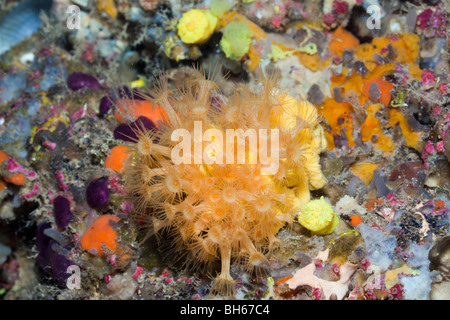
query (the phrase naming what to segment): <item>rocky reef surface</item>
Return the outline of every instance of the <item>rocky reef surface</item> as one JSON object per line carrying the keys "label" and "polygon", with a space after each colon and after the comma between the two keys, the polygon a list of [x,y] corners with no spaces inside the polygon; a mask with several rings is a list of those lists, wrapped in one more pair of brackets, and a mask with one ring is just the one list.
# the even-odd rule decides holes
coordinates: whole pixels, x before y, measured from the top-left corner
{"label": "rocky reef surface", "polygon": [[[450,185],[449,30],[449,1],[307,0],[195,0],[71,0],[0,1],[0,299],[199,299],[230,298],[252,300],[393,300],[450,299],[449,270],[450,239],[449,234]],[[136,214],[136,204],[125,181],[127,146],[136,142],[136,131],[157,129],[164,121],[161,110],[144,100],[142,94],[163,78],[169,91],[179,89],[194,77],[192,64],[224,78],[219,89],[228,94],[242,83],[251,83],[260,78],[260,70],[280,72],[279,85],[288,95],[315,105],[326,147],[320,152],[320,165],[326,184],[311,191],[309,200],[324,198],[340,220],[331,234],[319,235],[300,223],[296,212],[291,222],[273,231],[280,243],[270,254],[257,273],[231,261],[230,273],[234,281],[233,296],[213,296],[212,282],[220,268],[220,259],[207,270],[187,268],[171,257],[171,234],[145,237],[145,231],[156,227]],[[122,101],[133,101],[133,117],[123,116]]]}

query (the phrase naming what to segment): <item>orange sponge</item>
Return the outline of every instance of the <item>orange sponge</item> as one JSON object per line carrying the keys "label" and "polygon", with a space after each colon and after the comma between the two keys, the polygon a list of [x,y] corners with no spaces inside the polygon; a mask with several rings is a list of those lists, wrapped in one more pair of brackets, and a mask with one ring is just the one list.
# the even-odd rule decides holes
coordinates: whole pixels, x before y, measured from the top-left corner
{"label": "orange sponge", "polygon": [[[25,184],[26,182],[26,178],[24,174],[22,173],[18,173],[14,174],[9,177],[3,177],[4,181],[15,184],[20,186]],[[9,159],[10,157],[8,154],[3,151],[0,150],[0,165],[5,160]],[[0,183],[0,190],[1,190],[5,187],[3,186],[2,188],[2,183]]]}
{"label": "orange sponge", "polygon": [[81,239],[80,243],[82,248],[86,250],[90,253],[96,255],[100,257],[106,257],[104,248],[105,247],[112,252],[116,252],[118,247],[117,236],[116,232],[112,226],[111,226],[110,222],[118,222],[120,219],[112,215],[102,215],[95,220],[84,233]]}
{"label": "orange sponge", "polygon": [[359,225],[362,221],[362,219],[360,215],[351,215],[351,219],[350,223],[355,227]]}
{"label": "orange sponge", "polygon": [[115,119],[120,122],[124,122],[125,120],[123,114],[129,114],[133,116],[137,119],[141,116],[143,116],[151,120],[159,127],[158,120],[165,122],[170,122],[167,115],[163,108],[157,105],[153,105],[151,102],[143,100],[137,100],[121,99],[116,102],[116,107],[119,109],[114,112]]}
{"label": "orange sponge", "polygon": [[113,170],[120,173],[124,165],[124,161],[125,161],[129,154],[129,149],[125,146],[120,145],[112,148],[111,151],[110,155],[105,159],[105,167]]}
{"label": "orange sponge", "polygon": [[9,177],[3,177],[6,182],[12,183],[19,186],[23,185],[26,183],[26,179],[25,175],[21,173],[17,173]]}
{"label": "orange sponge", "polygon": [[389,106],[389,104],[391,100],[391,94],[390,92],[394,87],[391,83],[387,81],[380,77],[378,77],[373,79],[365,81],[363,87],[364,96],[369,97],[369,92],[371,84],[374,83],[378,85],[378,88],[381,94],[379,100],[385,107]]}
{"label": "orange sponge", "polygon": [[353,118],[351,114],[353,110],[352,106],[348,102],[338,103],[335,99],[331,98],[325,98],[322,106],[318,108],[319,113],[330,126],[332,131],[326,131],[325,134],[326,140],[327,138],[328,147],[331,151],[335,147],[334,143],[333,134],[339,135],[343,132],[345,132],[349,147],[353,147],[355,144],[353,137]]}
{"label": "orange sponge", "polygon": [[340,57],[342,57],[343,52],[347,50],[354,49],[359,45],[359,40],[351,33],[346,30],[341,26],[335,30],[332,35],[332,39],[330,42],[328,47],[332,53]]}
{"label": "orange sponge", "polygon": [[375,116],[377,112],[381,108],[381,104],[374,104],[370,105],[366,108],[367,112],[367,116],[366,121],[362,124],[360,129],[361,135],[361,140],[364,142],[372,141],[372,142],[377,149],[381,150],[387,154],[391,152],[395,149],[395,144],[392,140],[391,137],[385,134],[380,120]]}
{"label": "orange sponge", "polygon": [[0,164],[5,160],[9,159],[11,157],[8,154],[3,151],[0,150]]}
{"label": "orange sponge", "polygon": [[398,123],[404,136],[407,147],[416,149],[421,152],[423,147],[421,140],[424,134],[423,132],[414,132],[408,123],[407,120],[399,110],[395,109],[391,109],[388,111],[389,117],[389,125],[394,126]]}

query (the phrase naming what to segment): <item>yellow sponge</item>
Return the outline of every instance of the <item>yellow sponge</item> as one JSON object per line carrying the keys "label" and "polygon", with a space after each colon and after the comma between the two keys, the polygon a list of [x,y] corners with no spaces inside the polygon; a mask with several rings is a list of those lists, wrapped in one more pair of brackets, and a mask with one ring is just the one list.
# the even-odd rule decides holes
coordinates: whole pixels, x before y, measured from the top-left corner
{"label": "yellow sponge", "polygon": [[327,235],[332,233],[335,229],[339,221],[338,216],[334,212],[332,207],[325,201],[323,196],[318,200],[314,200],[310,201],[303,206],[298,216],[298,220],[300,224],[315,234],[320,235]]}
{"label": "yellow sponge", "polygon": [[184,43],[191,44],[200,44],[206,42],[211,36],[216,28],[218,19],[208,10],[195,9],[191,9],[183,14],[177,25],[178,30],[178,34],[180,38]]}
{"label": "yellow sponge", "polygon": [[236,61],[239,61],[243,56],[249,52],[251,44],[253,33],[248,24],[244,21],[233,21],[226,26],[223,30],[223,35],[220,44],[221,50],[225,53],[226,57]]}

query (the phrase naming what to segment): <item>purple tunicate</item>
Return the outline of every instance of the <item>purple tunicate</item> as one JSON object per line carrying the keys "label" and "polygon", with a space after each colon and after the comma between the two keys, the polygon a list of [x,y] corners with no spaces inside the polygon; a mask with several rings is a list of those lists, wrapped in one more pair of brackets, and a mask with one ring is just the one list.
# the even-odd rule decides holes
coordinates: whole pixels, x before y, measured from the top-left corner
{"label": "purple tunicate", "polygon": [[39,265],[43,268],[44,268],[48,266],[49,256],[48,250],[52,239],[46,235],[45,235],[44,231],[47,229],[51,228],[51,224],[48,222],[42,222],[37,226],[36,242],[38,250],[39,253],[37,258],[38,260]]}
{"label": "purple tunicate", "polygon": [[71,74],[70,74],[67,80],[68,87],[73,90],[78,90],[82,88],[86,87],[99,90],[103,89],[98,80],[93,76],[85,73],[79,72],[75,72]]}
{"label": "purple tunicate", "polygon": [[104,96],[101,100],[99,106],[99,112],[101,115],[105,115],[110,109],[112,105],[112,101],[111,100],[108,96]]}
{"label": "purple tunicate", "polygon": [[136,132],[142,131],[143,127],[147,130],[155,130],[157,129],[153,121],[144,116],[140,116],[137,120],[129,124],[124,124],[126,123],[121,124],[115,128],[114,133],[114,138],[127,142],[137,142],[137,137]]}
{"label": "purple tunicate", "polygon": [[408,32],[414,32],[415,27],[416,25],[417,17],[417,13],[415,9],[413,7],[412,10],[411,8],[406,16],[406,23],[408,27]]}
{"label": "purple tunicate", "polygon": [[322,92],[318,84],[313,84],[310,88],[307,93],[308,101],[316,105],[321,105],[325,96]]}
{"label": "purple tunicate", "polygon": [[355,61],[353,65],[353,67],[358,73],[364,77],[368,71],[368,69],[365,65],[364,62],[360,61]]}
{"label": "purple tunicate", "polygon": [[379,100],[381,96],[381,92],[377,83],[373,82],[374,83],[371,83],[369,90],[369,98],[374,101],[378,101]]}
{"label": "purple tunicate", "polygon": [[375,169],[373,173],[373,180],[376,188],[377,190],[377,194],[376,192],[377,197],[384,197],[391,193],[390,189],[387,187],[385,183],[383,178],[381,176],[379,169]]}
{"label": "purple tunicate", "polygon": [[72,215],[70,209],[70,201],[64,197],[63,196],[59,196],[54,199],[53,204],[53,211],[57,227],[62,229],[66,227],[72,219]]}
{"label": "purple tunicate", "polygon": [[341,89],[339,87],[335,87],[333,90],[333,95],[336,102],[341,103],[345,102],[345,98],[342,96]]}
{"label": "purple tunicate", "polygon": [[68,267],[72,264],[63,254],[59,253],[56,249],[61,246],[55,241],[53,239],[50,243],[49,254],[49,260],[51,267],[51,273],[55,279],[61,282],[65,282],[70,275],[67,271]]}
{"label": "purple tunicate", "polygon": [[[36,240],[38,251],[38,262],[41,267],[54,278],[60,282],[64,282],[71,275],[67,273],[67,268],[73,263],[66,258],[70,252],[70,247],[67,245],[63,247],[60,243],[47,235],[49,228],[51,231],[51,224],[48,222],[44,222],[39,224],[37,229]],[[57,232],[56,230],[52,230],[53,232]]]}
{"label": "purple tunicate", "polygon": [[340,134],[333,134],[333,138],[335,146],[335,147],[339,149],[345,146],[348,146],[348,140],[344,132]]}
{"label": "purple tunicate", "polygon": [[107,203],[109,199],[109,191],[108,186],[109,182],[107,177],[102,177],[94,180],[89,183],[86,189],[86,198],[87,202],[91,207],[96,208],[101,207]]}

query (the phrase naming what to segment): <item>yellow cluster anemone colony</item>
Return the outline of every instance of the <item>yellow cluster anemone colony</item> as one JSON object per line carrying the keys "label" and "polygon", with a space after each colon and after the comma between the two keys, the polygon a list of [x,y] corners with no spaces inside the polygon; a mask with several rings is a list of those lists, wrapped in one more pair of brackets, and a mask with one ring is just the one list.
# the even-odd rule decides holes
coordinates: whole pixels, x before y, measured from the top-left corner
{"label": "yellow cluster anemone colony", "polygon": [[260,78],[247,84],[237,84],[231,94],[220,92],[221,79],[213,73],[208,77],[201,71],[193,69],[194,79],[187,81],[184,87],[173,90],[169,89],[166,77],[161,77],[147,98],[153,106],[160,106],[167,115],[167,122],[159,126],[158,130],[149,131],[144,128],[137,130],[137,141],[129,146],[130,154],[123,170],[129,192],[134,197],[136,212],[145,217],[150,226],[150,233],[159,236],[164,235],[172,241],[170,245],[173,259],[182,257],[185,267],[209,266],[213,262],[221,261],[221,270],[214,282],[212,292],[225,295],[233,294],[234,282],[229,270],[232,264],[238,264],[250,271],[259,271],[264,267],[268,257],[278,245],[276,234],[286,223],[290,223],[303,205],[310,200],[310,190],[321,188],[326,182],[319,163],[319,153],[327,148],[316,107],[309,103],[291,98],[279,86],[279,74],[267,75],[260,70]]}

